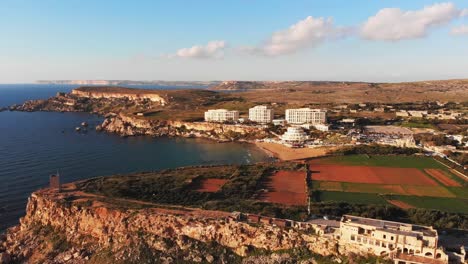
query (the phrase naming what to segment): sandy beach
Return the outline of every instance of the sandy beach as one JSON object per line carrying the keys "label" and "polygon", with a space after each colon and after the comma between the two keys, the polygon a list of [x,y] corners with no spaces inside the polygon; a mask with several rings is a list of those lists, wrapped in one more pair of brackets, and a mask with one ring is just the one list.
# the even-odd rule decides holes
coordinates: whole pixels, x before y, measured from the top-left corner
{"label": "sandy beach", "polygon": [[309,148],[290,148],[286,146],[280,144],[263,142],[255,142],[256,146],[262,149],[271,155],[281,160],[287,161],[288,160],[294,160],[307,158],[318,157],[326,155],[330,151],[336,149],[336,147],[331,147]]}

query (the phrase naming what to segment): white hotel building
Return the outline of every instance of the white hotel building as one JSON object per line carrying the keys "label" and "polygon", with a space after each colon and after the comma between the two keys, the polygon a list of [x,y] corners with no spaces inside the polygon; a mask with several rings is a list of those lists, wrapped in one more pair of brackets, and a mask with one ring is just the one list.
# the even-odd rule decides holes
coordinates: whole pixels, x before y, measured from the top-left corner
{"label": "white hotel building", "polygon": [[209,110],[204,113],[205,121],[210,122],[218,122],[233,121],[237,121],[239,118],[239,111],[235,111],[235,110],[232,111],[224,109],[217,109],[213,110]]}
{"label": "white hotel building", "polygon": [[270,108],[266,106],[260,105],[249,109],[249,120],[262,124],[271,123],[273,119],[274,113],[273,109]]}
{"label": "white hotel building", "polygon": [[318,109],[302,108],[298,108],[300,109],[287,109],[286,112],[286,121],[290,124],[313,124],[311,125],[320,124],[325,124],[326,122],[326,111],[324,110]]}
{"label": "white hotel building", "polygon": [[302,128],[298,127],[288,127],[287,130],[281,137],[282,142],[289,145],[300,145],[304,144],[305,141],[309,139],[309,138]]}

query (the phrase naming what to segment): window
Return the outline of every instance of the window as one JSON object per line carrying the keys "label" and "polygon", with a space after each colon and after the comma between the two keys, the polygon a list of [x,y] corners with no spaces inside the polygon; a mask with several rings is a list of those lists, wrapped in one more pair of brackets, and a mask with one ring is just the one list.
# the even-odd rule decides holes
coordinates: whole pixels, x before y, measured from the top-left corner
{"label": "window", "polygon": [[394,239],[394,237],[392,235],[391,238],[392,242]]}
{"label": "window", "polygon": [[383,239],[386,239],[386,235],[383,235]]}
{"label": "window", "polygon": [[354,241],[355,241],[355,236],[353,235],[351,235],[351,240]]}

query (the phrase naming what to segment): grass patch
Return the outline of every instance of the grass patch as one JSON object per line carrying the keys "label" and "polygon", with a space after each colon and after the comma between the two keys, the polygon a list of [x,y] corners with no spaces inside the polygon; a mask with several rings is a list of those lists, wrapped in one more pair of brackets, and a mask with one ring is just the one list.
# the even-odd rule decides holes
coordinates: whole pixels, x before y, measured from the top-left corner
{"label": "grass patch", "polygon": [[464,199],[456,198],[429,197],[406,196],[396,196],[392,198],[400,200],[417,208],[432,209],[442,211],[444,212],[468,214],[468,200]]}
{"label": "grass patch", "polygon": [[388,167],[411,168],[417,168],[421,169],[428,168],[433,168],[444,169],[445,167],[431,158],[427,157],[419,156],[381,155],[351,155],[347,156],[336,156],[319,159],[316,162],[333,163],[346,165],[363,166],[375,166]]}
{"label": "grass patch", "polygon": [[403,127],[412,128],[422,128],[433,129],[437,130],[437,129],[434,125],[430,123],[418,122],[413,122],[409,121],[411,122],[404,122],[400,125]]}
{"label": "grass patch", "polygon": [[[334,191],[356,193],[363,193],[387,195],[406,195],[438,197],[456,197],[465,198],[468,196],[468,192],[466,189],[454,187],[450,189],[442,186],[420,186],[376,184],[351,183],[345,182],[344,182],[313,181],[313,190]],[[455,189],[456,195],[451,189]]]}
{"label": "grass patch", "polygon": [[384,198],[379,195],[370,193],[355,193],[347,192],[325,191],[318,191],[313,193],[313,198],[315,202],[344,202],[354,204],[367,204],[384,205],[388,204]]}
{"label": "grass patch", "polygon": [[463,199],[468,199],[468,188],[464,187],[447,187],[452,193],[456,195],[456,197]]}

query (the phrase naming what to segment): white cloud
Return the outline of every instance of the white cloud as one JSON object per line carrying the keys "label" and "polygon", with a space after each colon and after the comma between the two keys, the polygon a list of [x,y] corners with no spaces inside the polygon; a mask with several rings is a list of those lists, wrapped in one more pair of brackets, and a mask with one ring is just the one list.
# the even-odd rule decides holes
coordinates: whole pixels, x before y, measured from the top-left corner
{"label": "white cloud", "polygon": [[463,9],[460,13],[460,16],[463,17],[468,16],[468,8],[465,8],[467,9]]}
{"label": "white cloud", "polygon": [[462,25],[460,26],[454,27],[452,28],[450,33],[453,35],[468,35],[468,25]]}
{"label": "white cloud", "polygon": [[308,17],[294,24],[287,29],[276,32],[262,45],[258,47],[245,47],[241,50],[253,53],[258,53],[269,56],[276,56],[286,54],[290,54],[302,49],[316,46],[324,41],[328,39],[335,38],[345,35],[349,32],[349,29],[335,27],[331,18],[326,19],[324,18],[315,18],[309,15]]}
{"label": "white cloud", "polygon": [[398,8],[385,8],[380,10],[376,15],[369,18],[364,24],[361,29],[361,36],[366,39],[374,40],[395,41],[424,37],[432,27],[444,24],[461,15],[462,11],[458,10],[453,3],[439,3],[429,6],[427,6],[420,10],[412,11],[403,11]]}
{"label": "white cloud", "polygon": [[184,48],[180,49],[174,54],[169,55],[166,57],[174,58],[172,57],[187,58],[220,58],[224,56],[224,51],[227,47],[227,42],[220,40],[211,41],[204,45],[196,45],[189,48]]}

